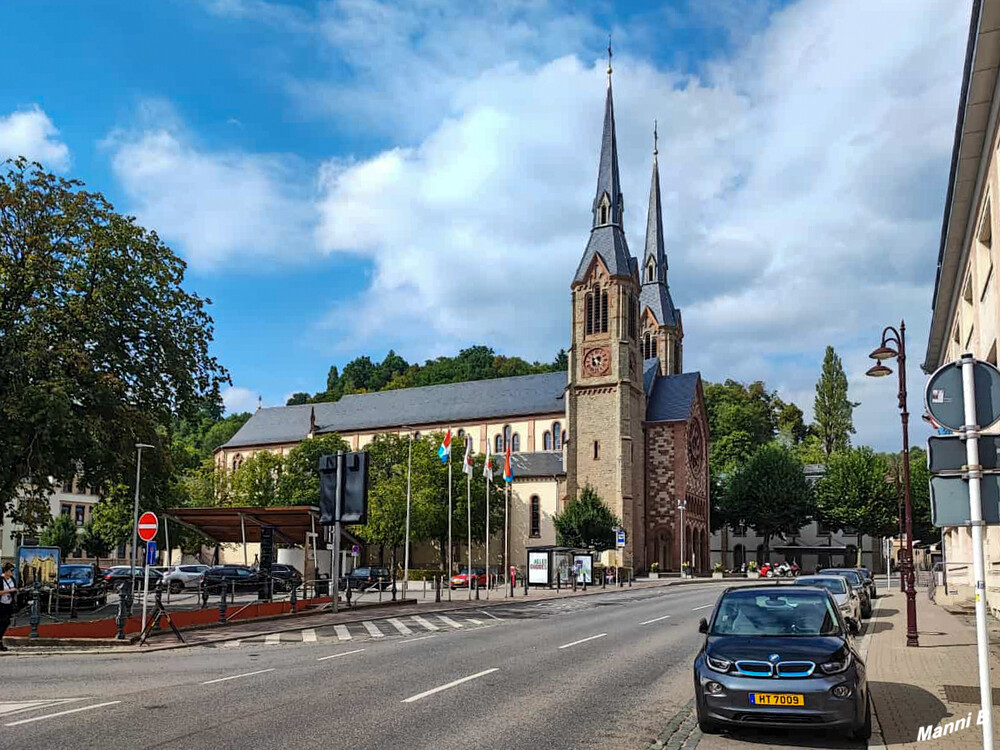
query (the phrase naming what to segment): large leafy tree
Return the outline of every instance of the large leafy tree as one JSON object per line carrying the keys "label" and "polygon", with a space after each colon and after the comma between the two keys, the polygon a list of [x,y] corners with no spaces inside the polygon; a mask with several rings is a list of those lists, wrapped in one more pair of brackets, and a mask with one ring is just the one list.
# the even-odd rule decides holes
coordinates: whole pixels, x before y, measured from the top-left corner
{"label": "large leafy tree", "polygon": [[728,482],[722,500],[725,514],[730,523],[742,523],[752,527],[763,540],[765,560],[769,559],[770,543],[774,537],[796,534],[812,517],[813,495],[804,473],[802,464],[791,449],[775,441],[757,449],[748,461],[737,469]]}
{"label": "large leafy tree", "polygon": [[620,521],[602,501],[592,486],[586,484],[578,496],[568,502],[562,512],[554,516],[558,544],[571,547],[592,548],[599,551],[615,548],[615,528],[620,525]]}
{"label": "large leafy tree", "polygon": [[284,505],[318,505],[320,492],[319,461],[321,456],[335,454],[339,451],[350,451],[350,447],[346,441],[334,432],[304,440],[291,450],[285,458],[281,475],[278,502]]}
{"label": "large leafy tree", "polygon": [[117,484],[108,487],[105,496],[94,507],[92,517],[92,524],[94,532],[110,546],[115,549],[122,545],[129,543],[132,534],[133,512],[133,506],[127,496],[130,489],[127,485]]}
{"label": "large leafy tree", "polygon": [[814,424],[813,429],[819,438],[823,449],[827,456],[850,448],[850,435],[855,433],[853,425],[853,410],[858,404],[848,400],[848,382],[840,358],[835,352],[832,346],[827,346],[821,374],[816,386],[816,393],[814,401]]}
{"label": "large leafy tree", "polygon": [[111,551],[111,545],[98,532],[95,526],[93,517],[84,525],[80,539],[80,545],[89,555],[94,556],[97,560],[97,564],[100,565],[100,558],[109,556]]}
{"label": "large leafy tree", "polygon": [[266,450],[261,450],[244,460],[237,470],[233,472],[230,481],[231,491],[226,499],[228,504],[236,507],[251,506],[263,507],[276,505],[281,497],[280,487],[284,462],[283,458],[277,454]]}
{"label": "large leafy tree", "polygon": [[892,533],[898,524],[897,491],[892,479],[892,469],[885,457],[876,453],[866,446],[836,453],[829,459],[825,474],[816,487],[816,497],[820,512],[825,519],[841,527],[854,527],[858,532],[858,565],[861,560],[861,536],[868,535],[876,537]]}
{"label": "large leafy tree", "polygon": [[80,545],[80,540],[75,522],[68,514],[61,514],[53,519],[50,524],[43,529],[39,539],[42,546],[58,547],[61,551],[63,559],[70,557],[75,549]]}
{"label": "large leafy tree", "polygon": [[19,158],[0,165],[0,363],[0,510],[8,510],[20,490],[28,485],[41,494],[81,471],[86,484],[97,487],[126,477],[134,466],[135,442],[153,443],[161,459],[148,462],[146,477],[151,486],[163,482],[170,469],[161,430],[177,415],[191,412],[228,377],[209,351],[213,330],[206,300],[183,290],[185,265],[156,235],[119,213],[99,194],[85,191],[79,181],[61,178]]}

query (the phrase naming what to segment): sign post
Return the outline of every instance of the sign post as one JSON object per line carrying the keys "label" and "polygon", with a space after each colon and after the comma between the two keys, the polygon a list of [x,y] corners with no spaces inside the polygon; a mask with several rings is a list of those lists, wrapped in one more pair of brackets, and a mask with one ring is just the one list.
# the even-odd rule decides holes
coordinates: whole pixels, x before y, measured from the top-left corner
{"label": "sign post", "polygon": [[[975,594],[975,607],[983,740],[984,750],[993,748],[992,692],[990,682],[985,580],[983,491],[984,467],[980,457],[980,442],[995,455],[987,457],[986,466],[996,466],[995,443],[979,437],[981,429],[991,426],[1000,420],[1000,370],[990,364],[976,360],[971,354],[965,354],[958,361],[939,368],[930,378],[927,386],[926,397],[928,411],[939,424],[959,433],[959,439],[965,442],[965,463],[958,465],[947,465],[943,459],[936,464],[928,457],[931,468],[942,473],[931,480],[932,507],[935,525],[944,520],[934,496],[941,493],[942,480],[955,487],[955,478],[968,483],[968,523],[971,527]],[[987,469],[990,480],[996,480],[997,468]],[[943,458],[949,454],[938,447],[937,454]],[[990,499],[991,512],[997,497],[995,493]],[[991,514],[991,519],[996,524],[995,514]],[[997,482],[993,481],[987,486],[995,486]]]}
{"label": "sign post", "polygon": [[142,621],[145,625],[147,607],[149,580],[149,567],[155,560],[157,546],[155,540],[158,529],[158,518],[153,512],[144,512],[138,521],[137,528],[139,537],[147,543],[146,557],[144,569],[144,580],[142,610]]}

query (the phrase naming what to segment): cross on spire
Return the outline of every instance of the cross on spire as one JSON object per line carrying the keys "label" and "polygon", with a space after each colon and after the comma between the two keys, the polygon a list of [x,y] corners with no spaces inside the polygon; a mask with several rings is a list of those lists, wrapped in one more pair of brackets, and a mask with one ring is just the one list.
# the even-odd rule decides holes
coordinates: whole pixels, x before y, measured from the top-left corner
{"label": "cross on spire", "polygon": [[657,122],[654,118],[654,149],[653,153],[656,157],[658,154],[658,137],[657,126]]}
{"label": "cross on spire", "polygon": [[611,35],[609,32],[609,37],[607,50],[608,56],[608,62],[607,73],[610,79],[612,72],[612,55],[613,57],[611,42]]}

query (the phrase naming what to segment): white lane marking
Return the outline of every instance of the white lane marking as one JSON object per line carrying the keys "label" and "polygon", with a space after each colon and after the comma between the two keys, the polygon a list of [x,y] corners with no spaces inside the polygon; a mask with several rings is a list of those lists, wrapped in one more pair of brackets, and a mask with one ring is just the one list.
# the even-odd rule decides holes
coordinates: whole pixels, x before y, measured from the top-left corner
{"label": "white lane marking", "polygon": [[53,699],[42,699],[14,702],[0,702],[0,715],[14,714],[45,707],[62,705],[69,702],[90,699],[86,697],[79,698]]}
{"label": "white lane marking", "polygon": [[442,615],[438,615],[438,619],[445,623],[447,625],[456,629],[463,627],[463,624]]}
{"label": "white lane marking", "polygon": [[411,703],[437,693],[489,674],[499,671],[499,668],[492,668],[454,681],[407,698],[402,701],[404,703]]}
{"label": "white lane marking", "polygon": [[272,633],[265,636],[264,645],[276,645],[280,644],[281,638],[280,633]]}
{"label": "white lane marking", "polygon": [[409,639],[401,641],[400,643],[408,643],[427,639],[436,637],[436,634],[430,634],[432,635],[427,635],[419,637]]}
{"label": "white lane marking", "polygon": [[344,641],[348,641],[352,639],[352,636],[348,629],[345,625],[335,625],[334,628],[336,633],[339,640]]}
{"label": "white lane marking", "polygon": [[200,683],[203,685],[213,684],[236,679],[275,671],[275,668],[271,668],[262,670],[225,677],[207,681]]}
{"label": "white lane marking", "polygon": [[302,638],[303,642],[317,642],[317,634],[315,629],[307,629],[302,632]]}
{"label": "white lane marking", "polygon": [[431,623],[422,617],[420,616],[413,616],[413,620],[424,628],[429,631],[435,631],[439,630],[439,627]]}
{"label": "white lane marking", "polygon": [[412,630],[398,619],[396,618],[391,618],[386,620],[395,627],[398,632],[402,635],[408,635],[412,634]]}
{"label": "white lane marking", "polygon": [[583,643],[600,638],[605,637],[608,633],[602,633],[563,645],[558,647],[559,649],[563,649]]}
{"label": "white lane marking", "polygon": [[644,625],[654,623],[671,617],[671,615],[665,615],[660,617],[659,617],[648,620],[640,623],[640,625]]}
{"label": "white lane marking", "polygon": [[482,624],[482,621],[477,619],[471,618],[467,618],[466,621],[467,622],[475,626],[478,626]]}
{"label": "white lane marking", "polygon": [[363,621],[363,625],[369,634],[374,638],[380,638],[384,637],[384,633],[382,633],[374,622],[370,621]]}
{"label": "white lane marking", "polygon": [[28,723],[45,720],[79,712],[91,710],[118,704],[122,701],[111,701],[98,704],[66,710],[52,714],[34,717],[4,724],[7,728]]}
{"label": "white lane marking", "polygon": [[322,661],[341,657],[353,654],[360,653],[366,649],[362,648],[346,652],[339,653],[323,657],[318,658],[317,661]]}
{"label": "white lane marking", "polygon": [[489,612],[485,611],[481,611],[481,614],[483,614],[495,620],[501,620],[504,618],[501,618],[497,617]]}
{"label": "white lane marking", "polygon": [[708,608],[713,607],[715,603],[714,602],[709,604],[694,608],[690,611],[697,611]]}

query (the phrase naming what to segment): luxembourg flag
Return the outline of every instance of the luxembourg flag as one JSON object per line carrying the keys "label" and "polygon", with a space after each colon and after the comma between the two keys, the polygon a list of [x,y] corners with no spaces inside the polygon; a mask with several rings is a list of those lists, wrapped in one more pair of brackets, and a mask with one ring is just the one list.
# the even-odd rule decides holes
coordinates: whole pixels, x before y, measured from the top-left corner
{"label": "luxembourg flag", "polygon": [[451,451],[451,434],[449,429],[446,433],[441,446],[439,447],[438,454],[443,464],[449,462]]}
{"label": "luxembourg flag", "polygon": [[503,478],[506,483],[512,483],[513,477],[511,462],[511,451],[509,443],[505,454],[503,470]]}
{"label": "luxembourg flag", "polygon": [[473,473],[473,452],[472,439],[470,436],[466,436],[466,449],[463,461],[463,472],[467,474],[471,477]]}

